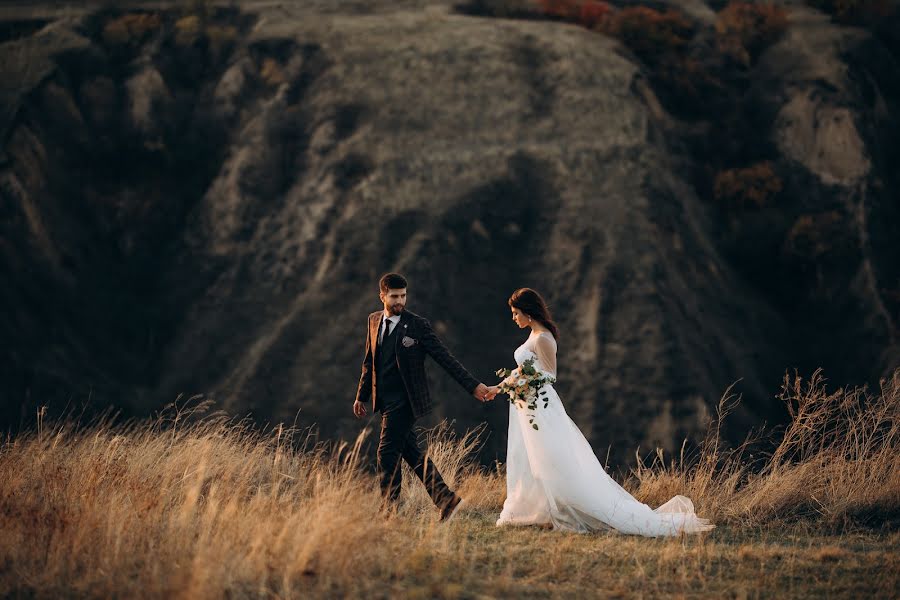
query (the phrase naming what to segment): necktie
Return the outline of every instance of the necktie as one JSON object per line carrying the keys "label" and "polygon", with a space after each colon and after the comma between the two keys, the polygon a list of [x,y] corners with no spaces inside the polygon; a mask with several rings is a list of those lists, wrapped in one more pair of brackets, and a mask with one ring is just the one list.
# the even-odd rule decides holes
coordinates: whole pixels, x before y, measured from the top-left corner
{"label": "necktie", "polygon": [[384,324],[384,331],[382,337],[382,344],[389,335],[390,333],[390,329],[391,321],[386,319],[385,319]]}

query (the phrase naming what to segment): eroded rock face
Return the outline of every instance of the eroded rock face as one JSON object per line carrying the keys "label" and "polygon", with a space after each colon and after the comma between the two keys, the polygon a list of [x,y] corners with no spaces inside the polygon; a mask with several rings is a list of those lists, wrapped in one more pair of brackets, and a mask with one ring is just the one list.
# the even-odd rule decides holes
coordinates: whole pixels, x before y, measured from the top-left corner
{"label": "eroded rock face", "polygon": [[777,130],[778,144],[786,157],[804,165],[824,183],[846,185],[858,182],[870,173],[871,165],[865,153],[865,145],[855,125],[852,111],[846,108],[819,105],[812,90],[794,97],[783,107],[778,116]]}
{"label": "eroded rock face", "polygon": [[778,210],[794,222],[787,234],[786,252],[794,255],[794,284],[781,291],[795,299],[783,302],[787,314],[806,313],[798,320],[806,349],[799,363],[804,369],[830,364],[831,377],[842,382],[860,384],[873,380],[860,375],[870,365],[872,374],[885,375],[900,364],[898,337],[900,270],[900,208],[896,202],[900,105],[900,75],[895,58],[863,29],[833,25],[821,13],[794,6],[790,26],[784,37],[763,56],[757,68],[755,86],[749,97],[760,113],[772,115],[770,135],[779,152],[784,172],[788,173],[785,205]]}
{"label": "eroded rock face", "polygon": [[[612,445],[614,460],[625,460],[636,446],[677,448],[685,436],[697,438],[723,390],[738,378],[745,401],[734,423],[737,431],[779,414],[772,398],[784,369],[795,364],[794,324],[740,278],[715,246],[715,225],[683,173],[684,157],[672,157],[667,135],[640,68],[611,39],[559,23],[479,19],[411,3],[370,7],[364,15],[327,7],[259,8],[250,17],[217,16],[216,46],[194,28],[187,46],[174,16],[159,20],[159,33],[143,33],[123,63],[93,21],[69,23],[66,35],[83,40],[76,61],[45,53],[60,66],[22,102],[5,145],[11,160],[4,168],[3,276],[8,282],[2,331],[16,341],[3,362],[7,413],[31,390],[26,406],[85,392],[143,415],[180,395],[207,394],[231,413],[319,426],[325,437],[353,436],[359,427],[350,414],[363,351],[366,314],[378,308],[377,277],[386,270],[402,271],[411,280],[409,309],[429,317],[448,346],[477,377],[492,383],[494,369],[512,364],[512,352],[525,336],[510,321],[506,299],[516,287],[533,286],[547,297],[561,326],[559,390],[571,415],[598,450]],[[812,98],[798,91],[780,110],[775,133],[785,153],[809,171],[860,182],[878,165],[844,158],[865,156],[866,137],[847,113],[823,130],[801,104]],[[503,455],[507,403],[479,404],[436,368],[432,370],[433,391],[442,401],[433,420],[451,418],[462,428],[487,420],[492,428],[486,455]],[[94,131],[115,122],[121,135],[100,150],[60,131]],[[50,114],[30,108],[47,94],[61,109]],[[234,39],[221,46],[225,25],[234,22]],[[840,150],[829,143],[836,135],[847,142]],[[828,148],[824,159],[809,144]],[[192,65],[187,78],[178,64]]]}

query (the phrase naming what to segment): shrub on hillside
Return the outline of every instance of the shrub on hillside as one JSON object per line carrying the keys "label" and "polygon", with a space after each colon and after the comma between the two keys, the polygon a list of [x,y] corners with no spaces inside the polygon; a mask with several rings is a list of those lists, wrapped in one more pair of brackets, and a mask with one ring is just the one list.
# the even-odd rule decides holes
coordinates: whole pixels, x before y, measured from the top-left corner
{"label": "shrub on hillside", "polygon": [[703,117],[722,105],[723,99],[727,97],[727,85],[709,62],[685,55],[674,64],[658,69],[654,78],[655,82],[662,87],[659,91],[669,108],[682,117]]}
{"label": "shrub on hillside", "polygon": [[149,36],[158,31],[161,25],[161,20],[159,14],[147,13],[129,13],[111,19],[104,24],[101,34],[104,43],[113,46],[124,46],[129,45],[138,46],[144,42]]}
{"label": "shrub on hillside", "polygon": [[609,4],[600,0],[540,0],[539,5],[543,14],[556,18],[577,23],[588,28],[597,27],[607,16],[611,11]]}
{"label": "shrub on hillside", "polygon": [[181,11],[184,16],[196,16],[201,19],[205,20],[211,18],[215,13],[214,0],[184,0],[181,4]]}
{"label": "shrub on hillside", "polygon": [[193,15],[189,15],[176,20],[174,29],[175,33],[174,37],[176,44],[182,46],[187,46],[195,44],[202,34],[203,24],[199,16]]}
{"label": "shrub on hillside", "polygon": [[663,12],[644,6],[627,7],[604,18],[600,28],[603,32],[616,37],[649,66],[657,66],[685,53],[689,42],[693,35],[694,27],[688,19],[677,10],[669,9]]}
{"label": "shrub on hillside", "polygon": [[233,49],[238,37],[238,29],[234,25],[224,24],[217,24],[206,18],[195,14],[191,14],[176,20],[174,27],[174,41],[176,45],[185,48],[201,45],[207,48],[213,63],[217,63]]}
{"label": "shrub on hillside", "polygon": [[634,53],[649,69],[655,90],[667,108],[684,117],[697,116],[720,102],[726,86],[708,58],[690,51],[697,27],[682,13],[674,8],[661,11],[644,6],[632,6],[606,15],[595,29],[618,39]]}
{"label": "shrub on hillside", "polygon": [[221,25],[211,24],[206,27],[205,34],[214,62],[218,62],[233,49],[237,42],[238,36],[238,28],[232,25]]}
{"label": "shrub on hillside", "polygon": [[831,254],[846,242],[842,226],[843,219],[837,211],[830,211],[818,214],[801,215],[788,232],[785,244],[785,249],[788,254],[798,259],[814,261]]}
{"label": "shrub on hillside", "polygon": [[456,6],[456,10],[462,13],[479,16],[502,18],[538,18],[543,15],[538,0],[471,0],[465,3]]}
{"label": "shrub on hillside", "polygon": [[582,3],[579,13],[578,22],[582,25],[588,28],[595,28],[601,25],[606,18],[612,13],[610,5],[605,2],[594,0],[589,0]]}
{"label": "shrub on hillside", "polygon": [[783,183],[774,170],[771,162],[767,161],[744,168],[727,169],[716,174],[714,185],[714,196],[716,200],[730,208],[747,208],[752,207],[761,208],[769,204],[783,188]]}
{"label": "shrub on hillside", "polygon": [[575,20],[578,16],[581,2],[578,0],[539,0],[538,4],[541,12],[545,15],[566,20]]}
{"label": "shrub on hillside", "polygon": [[783,8],[774,4],[732,1],[718,14],[715,25],[719,50],[740,64],[750,66],[764,49],[779,38],[787,26],[787,13]]}

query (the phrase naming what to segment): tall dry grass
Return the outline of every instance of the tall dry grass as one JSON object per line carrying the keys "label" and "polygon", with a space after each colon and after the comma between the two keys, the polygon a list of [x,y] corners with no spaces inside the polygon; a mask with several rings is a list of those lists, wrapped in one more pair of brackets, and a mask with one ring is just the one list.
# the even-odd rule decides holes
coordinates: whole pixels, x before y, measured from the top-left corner
{"label": "tall dry grass", "polygon": [[[625,484],[641,499],[654,506],[678,492],[693,497],[699,513],[723,525],[710,537],[668,541],[629,539],[609,535],[588,536],[592,543],[548,532],[495,530],[492,526],[506,493],[502,469],[486,470],[474,462],[481,430],[456,438],[446,424],[429,433],[429,452],[447,480],[470,501],[470,512],[458,523],[441,525],[420,483],[405,484],[399,510],[382,510],[375,479],[362,462],[367,430],[353,442],[320,443],[313,432],[279,428],[265,432],[220,415],[200,416],[198,411],[172,411],[155,421],[113,425],[106,419],[81,428],[68,420],[8,439],[0,452],[0,596],[187,597],[402,595],[420,593],[426,597],[466,595],[466,585],[493,586],[487,592],[497,595],[542,588],[549,595],[564,593],[567,585],[594,585],[595,559],[616,567],[623,593],[651,589],[628,569],[662,574],[651,582],[659,592],[708,590],[727,584],[705,576],[708,561],[724,559],[715,537],[798,519],[832,528],[847,521],[875,524],[894,520],[900,513],[900,457],[897,432],[900,403],[900,370],[874,394],[858,389],[827,392],[822,378],[785,380],[784,396],[793,417],[780,442],[761,461],[748,455],[750,445],[725,448],[716,421],[697,456],[638,467]],[[749,564],[785,550],[748,546],[734,556],[735,565]],[[798,564],[829,562],[817,555],[797,558]],[[736,400],[726,396],[719,411],[722,419]],[[666,575],[673,568],[683,574],[676,582]]]}
{"label": "tall dry grass", "polygon": [[[258,595],[293,595],[310,588],[366,590],[366,582],[405,567],[389,550],[409,546],[411,537],[429,545],[439,542],[444,534],[429,517],[427,496],[414,486],[406,486],[400,512],[382,512],[375,480],[360,465],[360,452],[367,430],[353,443],[317,443],[312,433],[277,428],[267,434],[220,416],[196,419],[201,407],[166,415],[155,422],[112,426],[106,420],[81,429],[70,423],[45,426],[6,442],[0,454],[0,562],[10,569],[10,576],[0,577],[0,597],[22,588],[53,595],[219,597],[225,591]],[[462,481],[475,497],[497,499],[499,490],[487,492],[472,473],[473,433],[451,443],[445,429],[435,433],[445,438],[433,446],[439,466],[450,481]],[[385,548],[383,553],[362,552],[373,547]]]}
{"label": "tall dry grass", "polygon": [[718,413],[695,461],[683,456],[667,465],[659,453],[650,466],[639,466],[630,482],[631,492],[651,504],[662,501],[675,493],[682,493],[691,497],[703,513],[715,521],[747,526],[806,518],[830,527],[850,522],[875,525],[900,519],[900,372],[900,368],[873,393],[866,388],[838,389],[830,393],[820,370],[807,381],[798,376],[785,378],[780,396],[787,406],[791,419],[772,450],[752,456],[751,449],[760,447],[761,432],[750,436],[745,443],[735,448],[726,448],[721,441],[720,430],[722,421],[734,407],[736,399],[728,394],[720,401]]}

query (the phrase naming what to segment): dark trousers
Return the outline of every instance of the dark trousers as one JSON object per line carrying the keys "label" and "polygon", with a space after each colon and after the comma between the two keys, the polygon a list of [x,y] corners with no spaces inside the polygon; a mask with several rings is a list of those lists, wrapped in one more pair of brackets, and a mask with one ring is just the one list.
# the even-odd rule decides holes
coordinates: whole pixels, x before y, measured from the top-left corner
{"label": "dark trousers", "polygon": [[427,491],[435,505],[442,508],[453,499],[454,494],[445,483],[433,462],[422,453],[413,429],[415,418],[408,400],[404,397],[402,402],[392,401],[385,402],[382,412],[381,432],[377,454],[377,464],[382,494],[393,503],[399,499],[402,481],[401,458],[405,460],[425,486]]}

